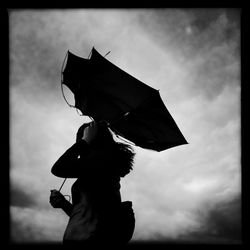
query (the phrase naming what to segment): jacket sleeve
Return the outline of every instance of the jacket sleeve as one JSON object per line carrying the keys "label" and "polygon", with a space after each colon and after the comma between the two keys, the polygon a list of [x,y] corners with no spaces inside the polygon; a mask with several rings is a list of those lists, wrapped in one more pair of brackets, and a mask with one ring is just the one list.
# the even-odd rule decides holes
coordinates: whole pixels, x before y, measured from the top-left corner
{"label": "jacket sleeve", "polygon": [[86,173],[90,171],[93,172],[97,171],[98,166],[98,172],[101,172],[103,166],[111,160],[111,154],[105,149],[94,149],[89,146],[86,141],[82,140],[75,143],[56,161],[51,170],[52,174],[58,177],[67,178],[78,178]]}

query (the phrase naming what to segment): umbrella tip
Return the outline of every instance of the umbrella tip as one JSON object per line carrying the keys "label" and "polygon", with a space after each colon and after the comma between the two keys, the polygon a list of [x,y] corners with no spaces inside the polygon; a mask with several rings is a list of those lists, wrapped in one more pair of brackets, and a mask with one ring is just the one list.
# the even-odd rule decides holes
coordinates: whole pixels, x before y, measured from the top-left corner
{"label": "umbrella tip", "polygon": [[104,57],[105,57],[112,51],[110,51],[106,53]]}

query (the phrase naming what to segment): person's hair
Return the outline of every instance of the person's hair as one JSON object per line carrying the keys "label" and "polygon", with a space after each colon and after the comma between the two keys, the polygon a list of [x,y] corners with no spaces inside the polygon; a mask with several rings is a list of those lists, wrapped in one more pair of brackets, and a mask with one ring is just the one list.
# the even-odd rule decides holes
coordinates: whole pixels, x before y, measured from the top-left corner
{"label": "person's hair", "polygon": [[116,156],[119,162],[118,166],[116,166],[119,172],[119,176],[122,177],[126,176],[133,168],[134,158],[135,154],[133,149],[130,145],[122,143],[116,142],[117,149],[117,154]]}
{"label": "person's hair", "polygon": [[117,163],[115,167],[116,173],[121,177],[123,177],[127,175],[133,168],[134,158],[135,154],[133,148],[129,145],[124,143],[118,142],[114,140],[112,132],[109,130],[108,126],[104,123],[99,123],[98,126],[97,134],[94,139],[92,143],[93,145],[99,147],[99,146],[112,147],[114,151],[114,159],[115,157]]}

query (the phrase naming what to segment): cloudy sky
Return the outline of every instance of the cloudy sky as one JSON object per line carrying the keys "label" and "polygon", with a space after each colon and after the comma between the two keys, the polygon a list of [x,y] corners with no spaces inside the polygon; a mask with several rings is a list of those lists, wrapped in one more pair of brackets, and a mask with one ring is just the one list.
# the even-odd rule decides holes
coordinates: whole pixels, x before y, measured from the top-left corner
{"label": "cloudy sky", "polygon": [[[90,119],[78,115],[75,110],[67,106],[62,96],[60,85],[60,74],[61,66],[67,50],[87,59],[93,45],[103,55],[111,51],[106,58],[138,79],[159,90],[163,100],[189,144],[169,149],[159,153],[135,147],[136,154],[134,171],[121,181],[122,186],[121,191],[123,200],[133,200],[136,219],[136,225],[133,241],[142,240],[173,240],[179,242],[186,240],[211,242],[216,241],[237,241],[240,237],[241,168],[240,161],[240,93],[241,89],[240,74],[240,11],[230,9],[97,9],[45,10],[9,10],[10,66],[10,122],[11,234],[13,242],[61,242],[68,218],[62,211],[52,208],[48,202],[50,189],[59,188],[63,180],[54,176],[50,173],[51,166],[64,151],[74,143],[76,132],[81,123]],[[76,180],[68,180],[61,192],[69,195],[71,183]]]}

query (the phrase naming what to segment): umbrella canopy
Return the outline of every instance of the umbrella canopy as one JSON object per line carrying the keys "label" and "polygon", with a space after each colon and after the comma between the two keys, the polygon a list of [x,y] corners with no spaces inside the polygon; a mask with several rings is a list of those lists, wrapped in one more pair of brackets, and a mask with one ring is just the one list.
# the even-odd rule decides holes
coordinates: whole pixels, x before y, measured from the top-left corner
{"label": "umbrella canopy", "polygon": [[79,57],[68,51],[62,72],[62,84],[64,84],[73,92],[75,99],[75,107],[80,110],[83,114],[91,117],[97,121],[106,121],[114,132],[123,137],[135,143],[135,145],[152,150],[161,151],[178,145],[187,144],[187,142],[161,99],[159,91],[145,84],[127,73],[109,61],[97,52],[93,46],[91,53],[91,57],[87,59]]}

